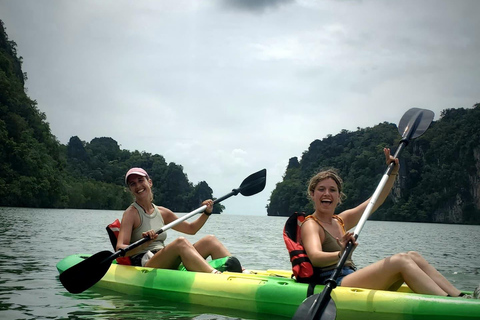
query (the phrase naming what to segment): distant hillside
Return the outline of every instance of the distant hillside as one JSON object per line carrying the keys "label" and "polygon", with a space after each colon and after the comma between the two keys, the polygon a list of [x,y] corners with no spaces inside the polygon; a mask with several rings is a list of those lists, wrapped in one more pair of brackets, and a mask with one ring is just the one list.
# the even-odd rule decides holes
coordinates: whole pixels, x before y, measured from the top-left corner
{"label": "distant hillside", "polygon": [[[212,197],[212,190],[204,180],[196,185],[189,182],[182,166],[171,162],[167,164],[163,156],[144,152],[121,150],[117,142],[109,137],[98,137],[89,142],[82,141],[76,136],[72,137],[66,146],[59,143],[50,130],[45,114],[39,111],[36,101],[29,98],[25,91],[26,74],[22,72],[22,57],[17,57],[16,43],[8,39],[3,23],[0,19],[0,206],[109,209],[125,209],[131,202],[133,198],[124,186],[124,175],[130,167],[137,166],[145,168],[155,182],[153,190],[155,202],[174,210],[187,212],[197,208],[202,200]],[[214,213],[220,213],[224,207],[218,203],[214,208]]]}
{"label": "distant hillside", "polygon": [[[442,112],[440,120],[434,122],[424,135],[414,140],[401,155],[401,171],[390,197],[378,211],[373,215],[371,219],[382,220],[480,224],[480,104],[476,104],[472,109],[449,109]],[[339,170],[345,184],[344,189],[347,198],[337,210],[340,211],[357,205],[370,197],[378,184],[386,167],[382,150],[385,146],[395,150],[398,145],[400,137],[395,124],[383,123],[376,126],[351,132],[345,130],[334,136],[330,135],[322,140],[316,140],[311,143],[309,149],[302,154],[301,161],[296,157],[291,158],[283,179],[272,192],[267,210],[268,216],[288,216],[297,211],[313,212],[313,207],[307,197],[307,184],[310,178],[322,168],[334,167]]]}
{"label": "distant hillside", "polygon": [[[138,166],[145,167],[155,181],[154,198],[156,202],[177,211],[190,211],[198,206],[201,200],[212,197],[212,189],[203,181],[194,186],[188,179],[181,165],[166,161],[162,155],[120,149],[118,143],[110,137],[97,137],[86,143],[76,136],[72,137],[67,145],[60,144],[50,130],[45,114],[38,109],[36,101],[29,98],[25,91],[26,74],[22,70],[22,58],[17,56],[15,42],[8,39],[3,23],[0,19],[0,206],[61,208],[124,209],[133,199],[124,186],[123,176],[129,167]],[[373,219],[386,220],[480,224],[480,104],[476,104],[472,109],[452,109],[444,110],[439,121],[434,122],[429,130],[410,145],[401,156],[401,169],[400,176],[391,196],[379,210],[373,215]],[[270,216],[287,216],[296,211],[311,212],[313,209],[306,196],[307,181],[319,168],[334,167],[340,170],[345,182],[345,192],[348,197],[340,209],[355,206],[369,197],[376,187],[385,167],[382,148],[386,146],[395,149],[400,138],[394,124],[383,123],[373,127],[351,132],[345,130],[334,136],[330,135],[322,140],[315,140],[303,154],[300,162],[297,157],[290,159],[283,181],[278,183],[271,195],[267,211]],[[221,212],[224,206],[217,204],[213,212]]]}

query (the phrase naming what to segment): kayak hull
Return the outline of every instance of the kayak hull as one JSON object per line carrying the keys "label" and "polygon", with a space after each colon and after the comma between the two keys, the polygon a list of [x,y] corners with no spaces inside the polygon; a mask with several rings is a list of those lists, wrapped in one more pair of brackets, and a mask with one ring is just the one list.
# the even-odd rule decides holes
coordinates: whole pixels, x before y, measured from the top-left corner
{"label": "kayak hull", "polygon": [[[248,274],[225,272],[221,274],[213,274],[127,266],[112,264],[106,274],[94,287],[100,287],[122,293],[149,296],[156,296],[164,300],[214,307],[240,310],[250,312],[288,317],[292,317],[299,306],[306,297],[308,285],[299,283],[289,278],[289,271],[259,271],[255,274]],[[453,298],[416,294],[404,286],[397,292],[341,287],[337,287],[331,294],[337,309],[337,320],[348,319],[368,320],[419,319],[445,320],[449,319],[480,319],[480,300],[474,299]],[[56,267],[60,273],[89,257],[89,255],[70,255],[59,262]],[[324,286],[317,285],[314,293],[321,293]]]}

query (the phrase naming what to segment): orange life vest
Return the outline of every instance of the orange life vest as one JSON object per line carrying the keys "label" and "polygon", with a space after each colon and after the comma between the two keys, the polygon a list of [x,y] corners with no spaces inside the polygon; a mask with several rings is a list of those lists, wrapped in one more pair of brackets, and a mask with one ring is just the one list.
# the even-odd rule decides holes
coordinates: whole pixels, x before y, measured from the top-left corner
{"label": "orange life vest", "polygon": [[303,245],[300,244],[301,235],[300,230],[302,224],[305,220],[305,212],[300,213],[296,212],[287,219],[283,232],[284,241],[289,252],[293,275],[298,282],[310,283],[314,281],[315,269],[307,255]]}

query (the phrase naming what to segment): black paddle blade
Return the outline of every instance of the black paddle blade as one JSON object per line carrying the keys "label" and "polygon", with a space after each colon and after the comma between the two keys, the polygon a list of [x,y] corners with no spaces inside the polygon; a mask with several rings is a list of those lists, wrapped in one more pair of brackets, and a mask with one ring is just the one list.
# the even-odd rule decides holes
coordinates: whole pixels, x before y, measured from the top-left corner
{"label": "black paddle blade", "polygon": [[252,174],[245,179],[240,186],[238,190],[239,190],[242,195],[246,196],[250,196],[256,194],[260,192],[265,188],[266,182],[266,169],[262,169],[262,170]]}
{"label": "black paddle blade", "polygon": [[106,273],[111,265],[112,259],[108,259],[112,256],[112,253],[108,251],[102,251],[71,267],[60,274],[60,280],[63,286],[71,293],[77,294],[82,292],[89,288],[99,281]]}
{"label": "black paddle blade", "polygon": [[336,317],[336,306],[333,300],[330,295],[323,291],[322,293],[313,295],[304,300],[297,310],[292,320],[303,320],[307,319],[318,320],[334,320]]}
{"label": "black paddle blade", "polygon": [[411,108],[404,114],[399,123],[398,128],[399,133],[402,135],[402,139],[410,140],[415,138],[423,134],[428,128],[433,120],[434,116],[434,112],[430,110],[424,109],[415,108]]}

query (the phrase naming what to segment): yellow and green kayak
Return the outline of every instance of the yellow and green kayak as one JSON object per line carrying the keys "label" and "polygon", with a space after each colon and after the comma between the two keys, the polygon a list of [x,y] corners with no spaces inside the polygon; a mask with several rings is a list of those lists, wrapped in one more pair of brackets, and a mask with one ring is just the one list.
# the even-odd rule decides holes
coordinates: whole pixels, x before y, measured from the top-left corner
{"label": "yellow and green kayak", "polygon": [[[292,317],[299,306],[306,297],[308,285],[297,282],[290,278],[290,271],[274,270],[256,271],[252,274],[225,272],[221,274],[213,274],[120,265],[113,263],[106,274],[95,286],[123,293],[153,296],[157,296],[163,299],[177,302],[232,309],[286,317]],[[367,320],[414,319],[448,320],[455,319],[480,319],[480,300],[416,294],[410,291],[406,285],[396,292],[343,287],[338,287],[331,292],[337,308],[337,320],[348,319]],[[60,273],[91,256],[86,254],[79,254],[66,257],[57,264],[57,268]],[[317,285],[314,293],[321,293],[323,286]]]}

